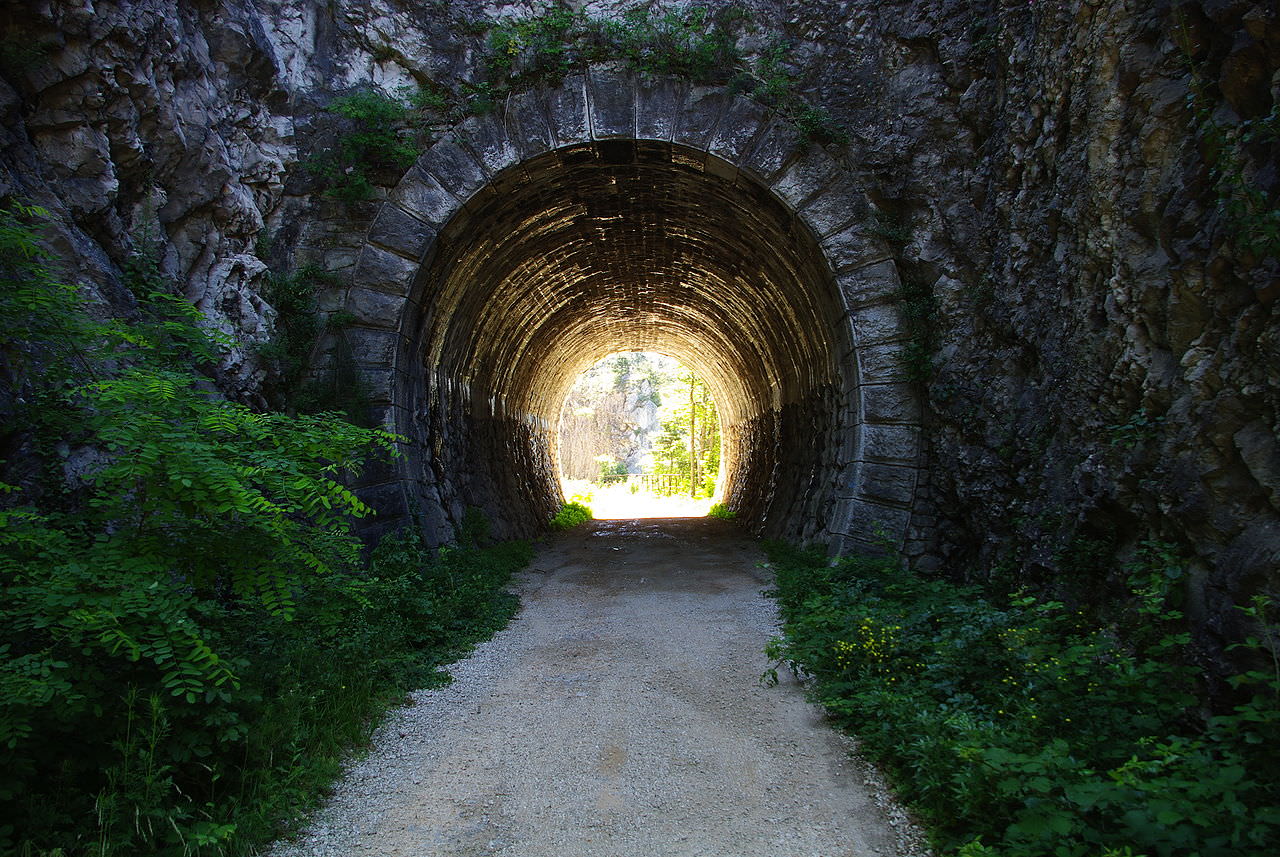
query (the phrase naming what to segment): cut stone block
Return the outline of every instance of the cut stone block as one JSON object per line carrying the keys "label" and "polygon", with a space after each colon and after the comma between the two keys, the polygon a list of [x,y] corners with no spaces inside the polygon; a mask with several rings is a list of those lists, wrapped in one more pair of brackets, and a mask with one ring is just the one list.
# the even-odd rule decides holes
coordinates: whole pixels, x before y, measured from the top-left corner
{"label": "cut stone block", "polygon": [[444,225],[461,208],[461,201],[447,190],[435,177],[414,167],[406,175],[390,194],[390,199],[410,213],[437,229]]}
{"label": "cut stone block", "polygon": [[458,140],[444,139],[434,144],[418,161],[417,166],[422,172],[434,176],[442,187],[458,199],[464,201],[486,184],[488,178],[477,161]]}
{"label": "cut stone block", "polygon": [[352,327],[341,332],[355,360],[361,363],[394,365],[399,351],[403,344],[401,336],[397,332],[381,329]]}
{"label": "cut stone block", "polygon": [[801,154],[808,144],[790,121],[780,116],[775,116],[767,128],[757,138],[749,153],[738,164],[766,184],[771,183],[790,162]]}
{"label": "cut stone block", "polygon": [[919,451],[919,429],[913,426],[901,425],[883,425],[865,424],[861,430],[861,457],[863,461],[914,466],[917,462]]}
{"label": "cut stone block", "polygon": [[912,386],[906,383],[892,383],[890,384],[864,384],[860,391],[865,421],[869,423],[897,423],[918,424],[920,419],[920,404]]}
{"label": "cut stone block", "polygon": [[908,336],[897,305],[885,303],[858,308],[850,312],[853,328],[855,345],[860,348],[865,346],[906,340]]}
{"label": "cut stone block", "polygon": [[511,137],[520,148],[522,158],[526,159],[550,150],[558,143],[548,121],[544,92],[540,90],[528,90],[511,95],[508,100],[504,117],[504,125]]}
{"label": "cut stone block", "polygon": [[588,142],[591,138],[585,84],[585,78],[581,75],[574,75],[566,78],[560,86],[548,92],[547,102],[550,125],[556,140],[556,146],[566,146],[578,143]]}
{"label": "cut stone block", "polygon": [[886,541],[899,546],[904,540],[911,513],[907,510],[888,506],[862,499],[853,499],[848,501],[848,514],[846,535],[874,544]]}
{"label": "cut stone block", "polygon": [[420,260],[428,244],[435,239],[436,230],[393,203],[386,203],[381,208],[370,229],[368,237],[371,242],[416,262]]}
{"label": "cut stone block", "polygon": [[862,383],[878,383],[907,380],[906,356],[905,343],[889,343],[887,344],[866,346],[858,350],[857,357]]}
{"label": "cut stone block", "polygon": [[875,463],[864,463],[860,468],[858,480],[853,487],[855,497],[905,508],[910,506],[914,498],[918,472],[916,468]]}
{"label": "cut stone block", "polygon": [[635,138],[636,124],[635,89],[630,76],[620,68],[612,66],[594,66],[589,71],[590,114],[592,134],[596,139],[617,138]]}
{"label": "cut stone block", "polygon": [[887,244],[880,238],[867,232],[861,222],[822,239],[820,243],[832,270],[838,272],[887,260],[892,258],[892,254]]}
{"label": "cut stone block", "polygon": [[418,264],[398,254],[370,245],[364,248],[352,278],[352,286],[398,295],[403,297],[408,295],[419,268]]}
{"label": "cut stone block", "polygon": [[770,184],[774,193],[794,210],[802,209],[805,203],[833,184],[837,179],[839,171],[835,162],[823,149],[816,147],[810,147]]}
{"label": "cut stone block", "polygon": [[673,78],[663,77],[638,81],[636,87],[636,134],[638,139],[668,141],[673,137],[683,96],[684,84]]}
{"label": "cut stone block", "polygon": [[686,92],[673,136],[673,142],[703,151],[707,150],[710,142],[716,132],[718,123],[729,103],[730,99],[720,88],[696,86]]}
{"label": "cut stone block", "polygon": [[493,114],[469,117],[459,128],[462,136],[462,141],[470,152],[480,163],[485,172],[491,177],[522,161],[522,152],[511,138],[506,128],[502,126]]}
{"label": "cut stone block", "polygon": [[348,294],[345,309],[354,316],[355,323],[394,331],[399,329],[406,300],[403,296],[362,288],[352,288]]}
{"label": "cut stone block", "polygon": [[799,215],[818,237],[824,237],[836,232],[853,222],[867,219],[869,206],[865,196],[849,179],[840,179],[824,188],[806,204]]}
{"label": "cut stone block", "polygon": [[709,145],[709,152],[724,159],[730,163],[737,164],[750,149],[751,145],[767,126],[770,116],[768,110],[758,103],[742,97],[734,97],[728,106],[724,118],[719,121],[715,134]]}
{"label": "cut stone block", "polygon": [[847,271],[836,278],[846,308],[853,309],[872,304],[889,302],[902,286],[895,263],[889,259]]}

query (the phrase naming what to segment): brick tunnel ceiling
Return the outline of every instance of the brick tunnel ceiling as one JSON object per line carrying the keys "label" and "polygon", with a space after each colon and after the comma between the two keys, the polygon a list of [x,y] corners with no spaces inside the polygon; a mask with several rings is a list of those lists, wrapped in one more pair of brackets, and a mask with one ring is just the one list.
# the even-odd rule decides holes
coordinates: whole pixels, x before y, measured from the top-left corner
{"label": "brick tunnel ceiling", "polygon": [[675,357],[707,379],[729,425],[801,399],[820,385],[833,383],[841,351],[832,340],[833,325],[842,313],[821,254],[809,233],[767,190],[747,178],[725,179],[706,167],[709,155],[669,145],[625,142],[575,146],[528,161],[497,178],[481,201],[447,230],[436,258],[422,340],[427,367],[443,368],[470,388],[473,402],[491,399],[500,411],[554,421],[576,375],[603,356],[622,350],[658,351]]}

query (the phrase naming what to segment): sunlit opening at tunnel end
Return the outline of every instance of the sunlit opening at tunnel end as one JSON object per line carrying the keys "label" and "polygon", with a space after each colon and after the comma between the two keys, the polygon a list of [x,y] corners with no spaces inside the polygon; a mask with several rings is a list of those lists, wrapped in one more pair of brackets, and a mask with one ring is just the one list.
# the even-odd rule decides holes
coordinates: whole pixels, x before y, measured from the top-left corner
{"label": "sunlit opening at tunnel end", "polygon": [[584,504],[600,519],[620,519],[705,516],[721,494],[722,455],[721,428],[717,405],[705,381],[677,360],[656,352],[616,353],[595,363],[577,378],[562,405],[557,436],[557,461],[560,485],[567,502]]}

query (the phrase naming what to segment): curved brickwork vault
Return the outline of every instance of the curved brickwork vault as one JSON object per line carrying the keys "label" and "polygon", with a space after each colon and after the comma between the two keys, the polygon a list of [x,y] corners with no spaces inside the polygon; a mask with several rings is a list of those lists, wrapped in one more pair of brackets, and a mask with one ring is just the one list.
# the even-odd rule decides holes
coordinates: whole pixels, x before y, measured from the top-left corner
{"label": "curved brickwork vault", "polygon": [[504,535],[534,532],[561,502],[554,476],[554,420],[573,377],[600,357],[619,350],[656,350],[671,354],[708,378],[725,416],[728,503],[761,532],[843,546],[845,540],[903,542],[918,473],[918,406],[899,366],[904,335],[892,300],[899,281],[887,247],[867,229],[872,206],[820,147],[804,145],[790,124],[741,97],[669,81],[642,81],[605,67],[550,90],[520,94],[500,114],[473,119],[425,152],[390,195],[373,224],[343,301],[357,324],[345,336],[387,425],[408,438],[401,461],[367,477],[361,491],[381,510],[380,527],[414,512],[435,541],[450,537],[466,505],[484,508]]}

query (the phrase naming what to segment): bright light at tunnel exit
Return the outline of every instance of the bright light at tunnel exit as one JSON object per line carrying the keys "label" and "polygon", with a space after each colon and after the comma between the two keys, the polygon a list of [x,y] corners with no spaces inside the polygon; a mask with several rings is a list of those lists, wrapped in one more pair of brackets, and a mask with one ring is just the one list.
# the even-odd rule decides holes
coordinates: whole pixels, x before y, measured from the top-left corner
{"label": "bright light at tunnel exit", "polygon": [[674,358],[655,352],[622,352],[605,357],[581,373],[565,398],[560,415],[557,448],[557,462],[561,488],[566,500],[585,503],[599,519],[705,516],[720,494],[723,469],[720,414],[706,382]]}

